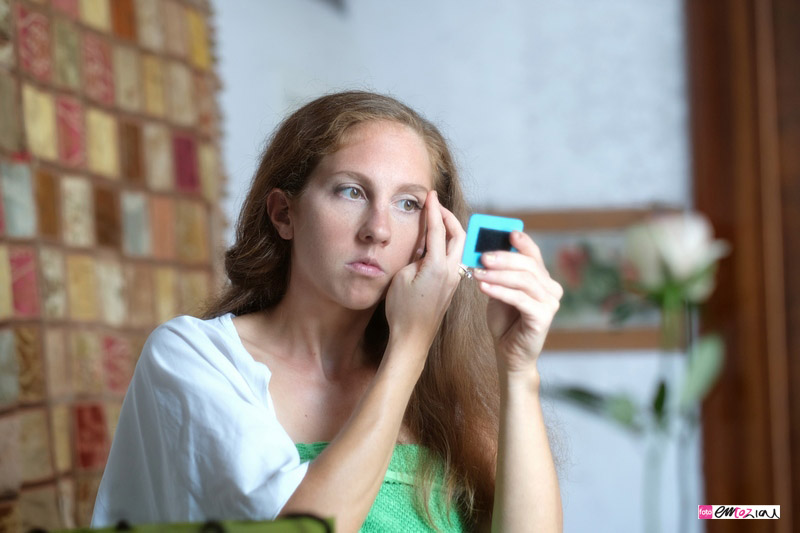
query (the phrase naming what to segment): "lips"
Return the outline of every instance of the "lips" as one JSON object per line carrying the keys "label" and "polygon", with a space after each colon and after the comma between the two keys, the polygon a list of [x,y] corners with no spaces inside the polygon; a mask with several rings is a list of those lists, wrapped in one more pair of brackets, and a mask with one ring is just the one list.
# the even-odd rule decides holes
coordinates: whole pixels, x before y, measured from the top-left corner
{"label": "lips", "polygon": [[378,277],[386,274],[381,266],[374,258],[364,257],[351,262],[347,263],[347,267],[354,272],[371,277]]}

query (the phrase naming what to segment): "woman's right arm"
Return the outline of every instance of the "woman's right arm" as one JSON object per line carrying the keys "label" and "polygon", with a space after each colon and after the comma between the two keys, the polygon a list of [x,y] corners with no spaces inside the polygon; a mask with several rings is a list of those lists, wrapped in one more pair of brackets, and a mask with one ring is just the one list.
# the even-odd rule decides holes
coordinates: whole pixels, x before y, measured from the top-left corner
{"label": "woman's right arm", "polygon": [[407,266],[395,275],[386,297],[386,314],[390,329],[389,342],[376,375],[348,421],[337,436],[309,466],[305,477],[281,511],[281,515],[304,512],[335,519],[337,531],[357,531],[363,523],[381,486],[395,446],[409,399],[425,364],[427,353],[459,281],[458,268],[465,238],[463,229],[453,214],[441,207],[432,191],[425,202],[427,252],[424,259]]}

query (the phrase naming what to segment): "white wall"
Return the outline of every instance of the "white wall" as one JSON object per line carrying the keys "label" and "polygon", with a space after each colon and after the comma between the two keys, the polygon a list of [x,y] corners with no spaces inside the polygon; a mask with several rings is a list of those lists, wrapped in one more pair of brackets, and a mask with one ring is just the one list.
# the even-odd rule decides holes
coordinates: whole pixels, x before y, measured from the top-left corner
{"label": "white wall", "polygon": [[[220,97],[225,120],[224,159],[229,178],[228,215],[234,221],[264,140],[287,110],[320,93],[336,89],[365,88],[393,94],[434,120],[453,143],[472,203],[496,209],[641,206],[652,203],[690,206],[682,14],[681,0],[569,0],[431,1],[345,0],[346,11],[340,14],[319,0],[215,0],[219,69],[225,88]],[[567,531],[641,531],[643,445],[602,422],[559,404],[548,405],[549,419],[563,446],[562,490]],[[577,382],[603,390],[631,390],[646,402],[659,368],[656,353],[543,354],[540,365],[547,383]],[[664,531],[676,530],[674,457],[669,458],[663,506]],[[689,529],[701,527],[694,514],[703,497],[695,495],[691,502]],[[690,480],[696,492],[701,481],[697,464]],[[699,444],[693,444],[692,462],[698,462]],[[672,362],[679,372],[680,360]]]}

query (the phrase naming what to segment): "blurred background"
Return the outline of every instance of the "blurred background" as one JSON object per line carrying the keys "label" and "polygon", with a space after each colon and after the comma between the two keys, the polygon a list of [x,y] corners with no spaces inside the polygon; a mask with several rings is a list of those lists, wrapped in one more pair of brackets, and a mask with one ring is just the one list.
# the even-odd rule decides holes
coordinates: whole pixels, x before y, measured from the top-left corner
{"label": "blurred background", "polygon": [[[689,375],[691,339],[712,331],[725,341],[723,361],[677,435],[638,431],[623,409],[589,409],[554,394],[544,404],[558,463],[566,531],[793,531],[793,510],[800,508],[800,465],[793,461],[800,430],[800,395],[789,385],[800,379],[800,257],[794,232],[800,228],[800,3],[795,0],[0,0],[0,523],[9,529],[86,525],[112,437],[116,418],[141,345],[152,327],[180,313],[194,313],[222,281],[221,255],[232,240],[234,223],[266,139],[284,115],[325,91],[364,89],[395,95],[438,125],[453,147],[470,202],[478,211],[515,214],[542,245],[550,267],[568,286],[573,303],[561,312],[540,364],[546,391],[582,388],[634,413],[659,413],[659,384]],[[731,248],[718,265],[716,291],[682,320],[685,325],[681,343],[664,343],[663,315],[636,313],[622,325],[612,319],[620,307],[625,230],[654,214],[700,212]],[[780,521],[698,520],[698,504],[781,505]],[[675,389],[660,403],[672,406]]]}

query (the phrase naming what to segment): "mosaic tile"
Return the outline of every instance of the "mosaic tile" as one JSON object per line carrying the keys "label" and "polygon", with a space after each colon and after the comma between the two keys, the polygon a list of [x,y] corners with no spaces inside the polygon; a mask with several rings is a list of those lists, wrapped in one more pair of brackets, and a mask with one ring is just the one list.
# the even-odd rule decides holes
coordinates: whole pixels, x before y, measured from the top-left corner
{"label": "mosaic tile", "polygon": [[66,299],[66,280],[63,255],[59,249],[52,247],[42,247],[39,251],[39,257],[41,266],[42,280],[41,285],[44,317],[58,319],[62,319],[66,317],[67,302]]}
{"label": "mosaic tile", "polygon": [[196,314],[203,307],[210,295],[210,277],[208,273],[204,271],[191,271],[187,272],[182,272],[179,280],[180,300],[180,312],[184,314]]}
{"label": "mosaic tile", "polygon": [[67,20],[59,17],[54,19],[53,24],[54,52],[54,74],[55,80],[59,85],[76,91],[80,89],[81,84],[80,59],[80,36],[74,24]]}
{"label": "mosaic tile", "polygon": [[135,40],[136,36],[136,31],[134,7],[133,0],[115,0],[111,2],[111,15],[114,34],[123,39],[128,40]]}
{"label": "mosaic tile", "polygon": [[180,199],[177,204],[176,215],[176,233],[178,257],[184,262],[195,263],[206,261],[209,255],[207,217],[207,212],[202,204],[195,201]]}
{"label": "mosaic tile", "polygon": [[136,21],[140,43],[146,48],[159,52],[164,49],[164,18],[163,5],[161,0],[135,0]]}
{"label": "mosaic tile", "polygon": [[208,70],[211,66],[211,58],[208,40],[208,33],[205,15],[196,9],[189,8],[187,10],[187,22],[190,45],[190,59],[193,65],[198,68],[204,70]]}
{"label": "mosaic tile", "polygon": [[134,332],[127,335],[131,346],[131,352],[135,359],[134,363],[136,363],[142,352],[144,346],[148,338],[148,333],[142,333]]}
{"label": "mosaic tile", "polygon": [[64,404],[57,404],[52,407],[51,412],[51,434],[53,439],[54,465],[57,473],[62,473],[71,470],[72,466],[71,429],[71,421],[70,410],[68,406]]}
{"label": "mosaic tile", "polygon": [[95,225],[97,236],[97,243],[102,246],[110,247],[116,250],[121,249],[121,234],[122,236],[120,208],[118,197],[118,193],[114,189],[101,186],[94,187]]}
{"label": "mosaic tile", "polygon": [[58,217],[59,213],[58,206],[59,202],[58,187],[58,181],[56,177],[49,172],[39,168],[36,172],[36,196],[38,228],[40,236],[53,238],[57,238],[59,234],[59,228]]}
{"label": "mosaic tile", "polygon": [[70,363],[74,393],[80,395],[97,395],[103,393],[103,361],[99,336],[96,332],[88,330],[75,330],[70,332],[70,346],[71,352]]}
{"label": "mosaic tile", "polygon": [[[0,130],[0,147],[12,151],[19,151],[22,147],[22,131],[19,113],[19,107],[17,99],[18,92],[16,82],[14,78],[0,70],[0,116],[4,117],[3,122],[3,126]],[[2,44],[0,44],[0,53],[2,53]]]}
{"label": "mosaic tile", "polygon": [[215,96],[216,95],[214,82],[211,76],[200,73],[193,74],[195,103],[197,114],[197,126],[203,135],[210,137],[217,137],[218,111]]}
{"label": "mosaic tile", "polygon": [[50,327],[45,330],[44,349],[47,384],[47,390],[50,399],[68,398],[72,393],[73,389],[72,380],[72,371],[67,351],[67,342],[65,330],[62,328],[54,328]]}
{"label": "mosaic tile", "polygon": [[24,482],[32,482],[44,480],[52,476],[53,472],[49,449],[49,432],[46,411],[42,408],[20,410],[18,414],[20,423],[20,447],[18,456],[21,461],[22,478]]}
{"label": "mosaic tile", "polygon": [[95,292],[96,280],[94,269],[94,261],[91,256],[78,254],[71,254],[66,256],[67,286],[67,292],[71,318],[81,321],[92,321],[98,318],[97,297]]}
{"label": "mosaic tile", "polygon": [[172,0],[164,0],[165,41],[167,52],[181,58],[188,58],[189,39],[187,23],[186,8],[181,4]]}
{"label": "mosaic tile", "polygon": [[76,479],[76,495],[75,500],[76,514],[76,522],[80,525],[86,525],[90,524],[99,485],[101,478],[99,474],[94,477],[87,477],[83,475]]}
{"label": "mosaic tile", "polygon": [[17,41],[19,49],[20,66],[38,80],[48,82],[52,74],[52,63],[50,37],[50,20],[46,15],[37,10],[29,9],[22,3],[16,3]]}
{"label": "mosaic tile", "polygon": [[102,406],[98,404],[79,404],[74,406],[74,421],[76,432],[77,466],[82,469],[102,469],[105,464],[109,447],[105,416]]}
{"label": "mosaic tile", "polygon": [[82,49],[84,66],[83,70],[84,80],[84,91],[89,98],[107,105],[113,105],[115,96],[114,89],[114,80],[112,64],[112,54],[111,47],[107,40],[90,32],[85,32],[83,39],[83,45]]}
{"label": "mosaic tile", "polygon": [[9,329],[2,329],[0,332],[0,408],[6,407],[17,402],[19,397],[19,366],[16,354],[15,341],[15,337],[13,331]]}
{"label": "mosaic tile", "polygon": [[15,57],[12,39],[13,30],[12,15],[10,5],[10,0],[0,0],[0,66],[11,67],[15,66]]}
{"label": "mosaic tile", "polygon": [[139,184],[145,184],[144,174],[142,166],[142,139],[141,128],[137,123],[126,121],[120,122],[121,160],[121,170],[123,178],[132,183]]}
{"label": "mosaic tile", "polygon": [[109,178],[117,178],[119,174],[119,150],[117,126],[116,120],[113,115],[95,108],[89,108],[86,114],[88,166],[90,170]]}
{"label": "mosaic tile", "polygon": [[125,266],[125,270],[128,302],[128,316],[132,327],[151,327],[155,324],[154,315],[153,284],[153,279],[152,266],[132,263]]}
{"label": "mosaic tile", "polygon": [[171,197],[159,195],[152,195],[150,199],[151,203],[151,207],[150,211],[151,217],[151,228],[153,228],[153,237],[152,250],[154,258],[167,260],[175,258],[176,249],[175,234],[175,216],[174,201]]}
{"label": "mosaic tile", "polygon": [[23,489],[19,497],[18,503],[20,515],[20,519],[23,531],[30,531],[38,528],[45,531],[54,530],[60,528],[60,514],[58,506],[58,498],[56,488],[54,484],[43,486]]}
{"label": "mosaic tile", "polygon": [[0,502],[0,531],[16,532],[17,531],[26,531],[22,528],[21,519],[19,515],[19,507],[14,499],[4,502]]}
{"label": "mosaic tile", "polygon": [[9,247],[9,260],[12,282],[12,299],[15,316],[22,318],[29,318],[38,317],[40,312],[39,303],[39,294],[37,280],[37,267],[34,247],[20,247]]}
{"label": "mosaic tile", "polygon": [[79,8],[81,20],[88,26],[103,32],[111,32],[111,13],[109,4],[109,0],[79,0]]}
{"label": "mosaic tile", "polygon": [[113,53],[114,79],[116,99],[117,105],[124,110],[134,112],[140,111],[141,106],[142,96],[140,87],[139,56],[138,52],[133,48],[125,46],[114,46]]}
{"label": "mosaic tile", "polygon": [[[0,495],[18,492],[22,484],[22,465],[18,459],[20,455],[20,416],[16,413],[0,417]],[[0,529],[0,531],[17,531],[10,529]]]}
{"label": "mosaic tile", "polygon": [[6,319],[12,316],[13,312],[12,283],[12,276],[8,249],[4,244],[0,243],[0,320]]}
{"label": "mosaic tile", "polygon": [[167,94],[169,117],[171,120],[182,126],[192,126],[196,122],[196,118],[195,100],[193,92],[194,85],[191,72],[187,66],[175,61],[170,61],[167,67]]}
{"label": "mosaic tile", "polygon": [[171,267],[157,267],[155,270],[155,294],[156,316],[156,322],[162,323],[178,315],[177,288],[177,270]]}
{"label": "mosaic tile", "polygon": [[144,151],[146,155],[145,166],[147,181],[150,188],[157,191],[171,190],[174,186],[173,153],[169,129],[159,124],[149,123],[143,127]]}
{"label": "mosaic tile", "polygon": [[198,155],[199,163],[199,171],[202,190],[204,198],[213,203],[219,199],[221,194],[220,187],[220,163],[217,149],[212,143],[202,143],[200,147]]}
{"label": "mosaic tile", "polygon": [[117,402],[107,402],[104,407],[107,425],[107,431],[109,439],[113,441],[113,437],[117,428],[119,420],[122,404]]}
{"label": "mosaic tile", "polygon": [[125,323],[126,315],[125,286],[122,267],[118,260],[111,258],[99,258],[96,265],[96,270],[98,285],[101,289],[99,292],[103,321],[107,324],[114,326],[121,326]]}
{"label": "mosaic tile", "polygon": [[9,237],[30,238],[34,237],[37,231],[37,222],[33,188],[33,182],[30,167],[24,163],[14,163],[0,162],[0,192],[2,192],[2,198],[5,228],[5,232]]}
{"label": "mosaic tile", "polygon": [[106,390],[121,397],[124,395],[132,378],[134,367],[130,350],[130,345],[126,338],[119,335],[107,334],[102,337],[103,362]]}
{"label": "mosaic tile", "polygon": [[84,168],[86,161],[86,136],[83,107],[77,99],[66,96],[58,96],[56,100],[56,115],[58,136],[59,158],[64,165],[76,168]]}
{"label": "mosaic tile", "polygon": [[45,380],[41,341],[38,328],[32,327],[16,327],[14,331],[14,345],[17,357],[19,386],[19,402],[24,403],[34,403],[43,401],[45,397]]}
{"label": "mosaic tile", "polygon": [[65,176],[62,180],[62,218],[64,243],[72,246],[83,247],[88,247],[94,244],[95,231],[94,227],[93,200],[92,186],[88,179],[76,176]]}
{"label": "mosaic tile", "polygon": [[145,109],[147,113],[158,117],[162,117],[166,114],[164,79],[164,70],[162,60],[155,55],[144,54],[142,61],[142,68]]}
{"label": "mosaic tile", "polygon": [[23,84],[23,112],[25,131],[28,149],[36,156],[44,159],[53,160],[57,158],[56,126],[55,119],[55,104],[52,95],[47,92],[41,91],[28,84]]}
{"label": "mosaic tile", "polygon": [[70,478],[60,478],[57,483],[61,521],[61,527],[68,529],[75,529],[77,526],[75,519],[76,510],[74,481]]}
{"label": "mosaic tile", "polygon": [[196,145],[194,139],[189,136],[176,134],[173,139],[173,144],[177,189],[183,192],[194,193],[200,191],[200,179],[198,170],[198,166]]}
{"label": "mosaic tile", "polygon": [[79,0],[50,0],[53,8],[68,16],[69,18],[74,19],[78,19],[80,16]]}
{"label": "mosaic tile", "polygon": [[151,252],[151,236],[149,207],[146,195],[140,192],[123,192],[121,197],[122,203],[123,233],[123,249],[127,254],[135,256],[148,256]]}

